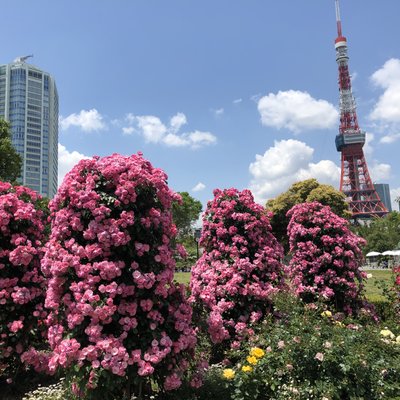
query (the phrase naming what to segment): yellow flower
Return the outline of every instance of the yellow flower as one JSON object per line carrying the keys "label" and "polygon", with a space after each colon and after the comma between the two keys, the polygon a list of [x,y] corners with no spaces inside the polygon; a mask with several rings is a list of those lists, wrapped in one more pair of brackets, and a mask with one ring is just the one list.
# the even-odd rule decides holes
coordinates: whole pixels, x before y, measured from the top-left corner
{"label": "yellow flower", "polygon": [[394,339],[395,337],[395,336],[389,329],[385,328],[385,329],[380,331],[381,336],[385,337],[386,338]]}
{"label": "yellow flower", "polygon": [[244,365],[242,368],[242,371],[247,373],[252,372],[253,368],[252,367],[248,365]]}
{"label": "yellow flower", "polygon": [[265,354],[264,350],[260,349],[262,348],[255,347],[250,349],[250,356],[252,356],[258,358],[262,358]]}
{"label": "yellow flower", "polygon": [[398,337],[397,335],[396,342],[398,344],[400,344],[400,334]]}
{"label": "yellow flower", "polygon": [[247,361],[249,364],[256,365],[258,361],[256,357],[254,356],[248,356],[247,359]]}
{"label": "yellow flower", "polygon": [[329,318],[332,317],[332,312],[328,310],[324,311],[321,313],[322,318],[323,317]]}
{"label": "yellow flower", "polygon": [[228,380],[232,380],[233,379],[235,375],[235,371],[234,370],[229,368],[230,369],[225,369],[223,372],[223,377]]}
{"label": "yellow flower", "polygon": [[334,324],[337,326],[342,327],[346,326],[340,321],[334,321]]}

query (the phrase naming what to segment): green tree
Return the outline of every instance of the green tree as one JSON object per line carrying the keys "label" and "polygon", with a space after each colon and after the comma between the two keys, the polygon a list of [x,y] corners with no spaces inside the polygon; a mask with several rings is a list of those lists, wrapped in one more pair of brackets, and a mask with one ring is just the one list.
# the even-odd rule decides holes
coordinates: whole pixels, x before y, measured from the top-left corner
{"label": "green tree", "polygon": [[288,190],[277,197],[268,201],[266,205],[267,209],[273,212],[273,216],[271,222],[273,232],[276,237],[284,247],[286,253],[289,249],[287,234],[287,226],[290,220],[286,215],[289,210],[295,205],[301,203],[317,201],[324,205],[329,205],[334,213],[342,217],[347,218],[351,216],[349,209],[348,204],[345,200],[345,195],[329,185],[320,184],[316,179],[312,178],[307,180],[301,181],[293,184]]}
{"label": "green tree", "polygon": [[400,249],[400,212],[393,211],[382,218],[375,218],[368,224],[356,226],[354,229],[358,235],[362,236],[367,242],[367,244],[364,249],[365,254],[371,251],[376,251],[381,253],[388,250]]}
{"label": "green tree", "polygon": [[188,255],[185,259],[178,257],[176,261],[176,270],[186,269],[191,267],[197,260],[198,245],[195,240],[193,228],[194,223],[197,221],[202,210],[202,206],[201,202],[193,198],[186,192],[177,192],[181,195],[182,201],[180,202],[173,202],[172,207],[173,221],[178,229],[177,242],[184,246]]}
{"label": "green tree", "polygon": [[178,192],[182,198],[182,203],[175,201],[172,206],[173,221],[178,229],[178,238],[182,239],[187,236],[192,234],[192,229],[193,225],[199,217],[202,210],[202,206],[201,202],[197,200],[190,196],[188,192]]}
{"label": "green tree", "polygon": [[15,182],[18,177],[21,174],[22,160],[20,156],[16,151],[13,146],[11,140],[11,134],[10,127],[9,123],[2,119],[0,119],[0,181]]}

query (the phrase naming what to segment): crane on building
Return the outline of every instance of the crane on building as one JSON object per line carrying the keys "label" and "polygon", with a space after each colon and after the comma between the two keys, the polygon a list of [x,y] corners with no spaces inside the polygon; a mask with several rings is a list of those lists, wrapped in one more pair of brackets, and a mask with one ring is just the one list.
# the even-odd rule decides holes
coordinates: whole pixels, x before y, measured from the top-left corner
{"label": "crane on building", "polygon": [[30,55],[18,57],[13,61],[16,63],[25,63],[28,58],[32,58],[33,56],[33,54]]}

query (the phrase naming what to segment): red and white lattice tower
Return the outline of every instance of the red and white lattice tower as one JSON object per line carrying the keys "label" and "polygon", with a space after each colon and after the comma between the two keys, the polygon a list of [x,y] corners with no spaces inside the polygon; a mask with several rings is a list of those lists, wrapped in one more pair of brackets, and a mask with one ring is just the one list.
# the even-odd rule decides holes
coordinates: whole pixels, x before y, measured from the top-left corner
{"label": "red and white lattice tower", "polygon": [[342,30],[339,6],[339,0],[335,0],[336,10],[336,18],[338,35],[335,41],[336,55],[336,60],[338,64],[339,74],[340,110],[340,122],[339,133],[336,137],[336,148],[341,154],[341,170],[340,189],[346,196],[349,202],[350,208],[354,218],[367,218],[385,215],[388,211],[376,191],[372,182],[364,155],[363,150],[363,146],[365,142],[365,132],[360,129],[358,122],[356,111],[356,104],[352,92],[351,81],[348,64],[347,42],[346,38],[342,35]]}

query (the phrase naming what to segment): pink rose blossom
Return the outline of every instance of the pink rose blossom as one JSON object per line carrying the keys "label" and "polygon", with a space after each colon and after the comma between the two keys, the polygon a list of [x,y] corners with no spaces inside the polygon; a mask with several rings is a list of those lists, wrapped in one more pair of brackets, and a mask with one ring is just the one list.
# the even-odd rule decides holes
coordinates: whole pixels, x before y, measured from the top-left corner
{"label": "pink rose blossom", "polygon": [[180,197],[166,185],[167,177],[162,170],[155,168],[139,154],[130,156],[113,155],[108,157],[81,160],[66,176],[56,196],[50,203],[52,230],[41,267],[49,279],[45,305],[50,309],[48,337],[52,352],[48,364],[51,373],[77,365],[83,370],[81,378],[87,390],[95,390],[98,395],[108,379],[125,388],[127,375],[149,377],[168,390],[176,389],[181,383],[179,378],[188,367],[187,359],[191,357],[196,343],[196,335],[192,325],[192,309],[185,297],[185,288],[174,283],[176,229],[172,222],[172,203]]}
{"label": "pink rose blossom", "polygon": [[251,335],[252,331],[249,325],[258,321],[271,311],[271,299],[284,285],[284,276],[281,260],[283,256],[282,248],[271,232],[269,215],[263,207],[255,203],[251,193],[248,189],[241,192],[233,188],[224,190],[214,190],[214,200],[209,202],[203,217],[203,229],[199,244],[204,248],[203,254],[192,269],[190,286],[192,294],[190,299],[193,303],[202,304],[208,315],[208,332],[213,342],[218,343],[229,340],[240,341]]}

